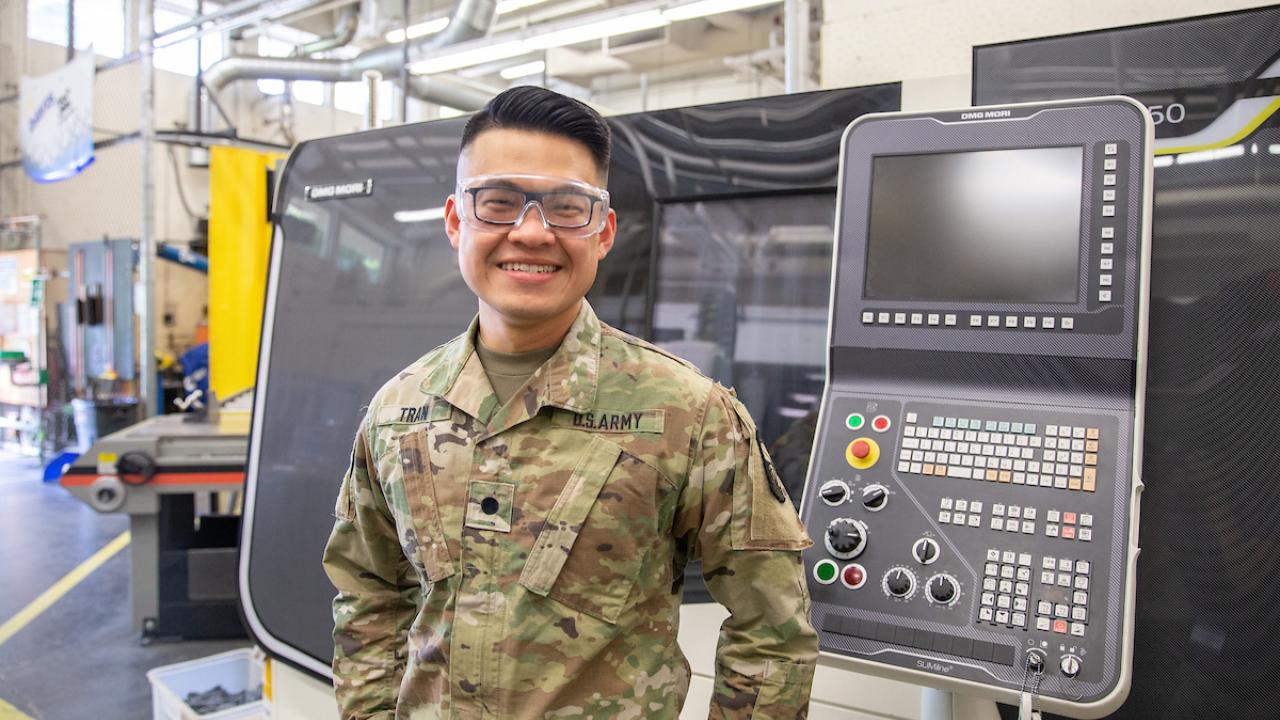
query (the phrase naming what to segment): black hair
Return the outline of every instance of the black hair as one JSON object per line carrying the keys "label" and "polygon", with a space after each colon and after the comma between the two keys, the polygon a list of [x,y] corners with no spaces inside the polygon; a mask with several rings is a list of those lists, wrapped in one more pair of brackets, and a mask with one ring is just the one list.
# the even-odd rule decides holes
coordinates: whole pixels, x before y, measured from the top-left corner
{"label": "black hair", "polygon": [[589,150],[602,177],[607,175],[610,155],[611,137],[609,126],[596,111],[578,100],[544,88],[533,86],[519,86],[507,90],[494,97],[477,113],[468,120],[463,131],[460,149],[465,150],[483,131],[501,128],[534,131],[564,137],[581,143]]}

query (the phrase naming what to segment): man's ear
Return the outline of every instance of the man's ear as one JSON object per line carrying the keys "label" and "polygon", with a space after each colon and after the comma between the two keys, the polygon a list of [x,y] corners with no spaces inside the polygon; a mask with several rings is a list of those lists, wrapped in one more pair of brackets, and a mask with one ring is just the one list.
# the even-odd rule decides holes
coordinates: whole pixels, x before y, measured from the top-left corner
{"label": "man's ear", "polygon": [[614,210],[610,207],[605,225],[598,235],[597,250],[597,260],[602,260],[612,248],[616,234],[616,215]]}
{"label": "man's ear", "polygon": [[445,220],[445,230],[451,245],[455,250],[459,247],[460,237],[460,218],[459,213],[461,210],[456,200],[454,195],[450,195],[447,199],[444,206]]}

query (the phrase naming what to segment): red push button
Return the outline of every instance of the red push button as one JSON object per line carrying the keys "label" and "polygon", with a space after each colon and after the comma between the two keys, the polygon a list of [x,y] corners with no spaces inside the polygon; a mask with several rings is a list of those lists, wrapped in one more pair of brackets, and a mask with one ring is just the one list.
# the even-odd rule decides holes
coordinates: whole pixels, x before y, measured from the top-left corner
{"label": "red push button", "polygon": [[846,566],[841,575],[841,580],[844,585],[850,589],[859,589],[865,583],[866,577],[864,568],[860,565],[855,563]]}
{"label": "red push button", "polygon": [[856,438],[847,445],[845,451],[846,461],[854,468],[860,470],[867,470],[874,466],[880,457],[880,450],[876,441],[870,438]]}
{"label": "red push button", "polygon": [[1076,527],[1072,526],[1063,526],[1061,529],[1061,537],[1064,539],[1075,539],[1076,533]]}
{"label": "red push button", "polygon": [[1073,524],[1073,525],[1077,523],[1077,513],[1073,512],[1064,512],[1062,517],[1062,521],[1067,524]]}
{"label": "red push button", "polygon": [[1066,634],[1068,629],[1068,624],[1066,620],[1059,619],[1054,621],[1053,626],[1053,632],[1061,634]]}
{"label": "red push button", "polygon": [[891,424],[890,418],[885,415],[877,415],[872,422],[872,428],[877,432],[885,432],[890,428]]}

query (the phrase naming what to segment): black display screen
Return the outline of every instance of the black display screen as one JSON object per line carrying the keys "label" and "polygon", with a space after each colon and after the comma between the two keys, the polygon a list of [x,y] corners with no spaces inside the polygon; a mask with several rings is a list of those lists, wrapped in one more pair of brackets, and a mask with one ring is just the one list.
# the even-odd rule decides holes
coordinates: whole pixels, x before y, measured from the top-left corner
{"label": "black display screen", "polygon": [[873,159],[865,298],[881,300],[975,301],[1003,303],[1072,303],[1077,302],[1083,169],[1083,147],[1062,147],[930,154],[878,156]]}

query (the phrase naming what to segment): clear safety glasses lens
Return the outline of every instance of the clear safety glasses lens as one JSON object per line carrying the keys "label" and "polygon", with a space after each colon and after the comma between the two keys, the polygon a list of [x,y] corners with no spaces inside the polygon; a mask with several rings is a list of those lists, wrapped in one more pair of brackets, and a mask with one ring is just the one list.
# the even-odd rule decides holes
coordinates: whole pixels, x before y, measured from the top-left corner
{"label": "clear safety glasses lens", "polygon": [[553,178],[537,178],[545,183],[552,180],[557,187],[546,191],[536,191],[516,185],[512,177],[482,177],[470,179],[459,185],[458,193],[463,205],[462,219],[478,229],[494,232],[508,231],[522,222],[532,208],[537,208],[545,226],[560,236],[578,237],[595,234],[602,229],[608,212],[608,192],[582,183]]}

